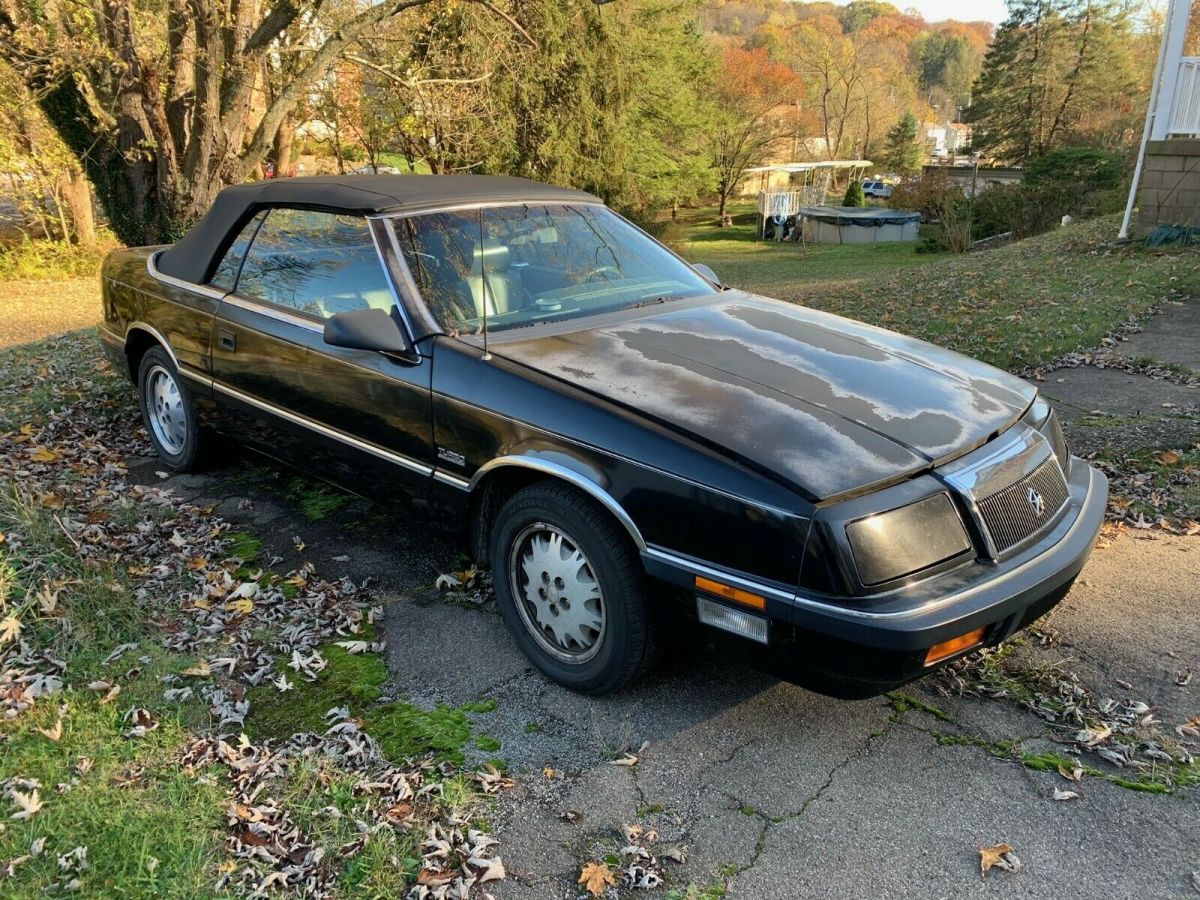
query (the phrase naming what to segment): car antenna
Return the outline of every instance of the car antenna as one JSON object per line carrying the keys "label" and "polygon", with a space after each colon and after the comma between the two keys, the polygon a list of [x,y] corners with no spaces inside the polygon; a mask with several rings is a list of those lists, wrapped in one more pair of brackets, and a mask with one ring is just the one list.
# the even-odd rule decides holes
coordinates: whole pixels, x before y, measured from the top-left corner
{"label": "car antenna", "polygon": [[483,361],[488,361],[492,359],[488,349],[487,312],[488,308],[490,291],[486,271],[486,258],[484,240],[484,230],[482,222],[482,209],[478,210],[480,240],[479,245],[480,267],[483,307]]}

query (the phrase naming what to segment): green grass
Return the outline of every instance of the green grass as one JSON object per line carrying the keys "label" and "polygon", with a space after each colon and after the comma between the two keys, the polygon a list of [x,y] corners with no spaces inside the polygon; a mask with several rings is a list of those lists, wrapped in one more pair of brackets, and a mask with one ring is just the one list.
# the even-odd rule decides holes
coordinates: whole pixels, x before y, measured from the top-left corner
{"label": "green grass", "polygon": [[1102,217],[989,251],[957,255],[916,253],[914,244],[810,246],[754,240],[753,207],[738,206],[733,229],[719,229],[712,210],[692,210],[666,228],[664,239],[689,260],[708,264],[729,285],[850,317],[927,340],[1010,369],[1044,363],[1079,348],[1092,348],[1129,317],[1141,316],[1173,292],[1200,293],[1200,247],[1149,250],[1139,245],[1111,246],[1119,225],[1114,217]]}
{"label": "green grass", "polygon": [[[381,165],[389,165],[394,167],[406,174],[410,172],[409,159],[403,154],[391,152],[379,153],[379,161]],[[430,174],[432,170],[425,160],[418,160],[415,166],[415,174]]]}
{"label": "green grass", "polygon": [[[132,597],[135,584],[120,567],[84,565],[52,512],[19,486],[7,482],[0,491],[0,530],[20,533],[20,545],[0,544],[0,608],[22,620],[22,639],[68,662],[67,684],[83,685],[94,679],[120,677],[121,695],[110,704],[100,703],[100,692],[68,689],[0,727],[7,740],[0,741],[0,777],[34,778],[41,782],[42,809],[27,821],[8,820],[0,835],[0,860],[25,855],[33,839],[46,837],[45,851],[19,868],[9,896],[38,896],[63,878],[55,857],[86,845],[89,868],[81,876],[85,890],[93,896],[201,896],[209,892],[223,842],[224,788],[180,769],[174,758],[177,747],[187,739],[187,729],[206,717],[202,704],[164,708],[160,675],[179,671],[194,660],[160,648]],[[153,708],[160,726],[142,739],[125,738],[124,712],[135,707]],[[140,642],[120,663],[106,668],[101,663],[116,643]],[[58,585],[53,609],[48,611],[36,598],[46,585]],[[62,735],[56,742],[37,729],[52,729],[61,716]],[[114,512],[129,499],[115,499]]]}
{"label": "green grass", "polygon": [[[70,526],[84,520],[113,526],[114,533],[160,527],[170,536],[176,507],[141,500],[135,491],[97,489],[99,474],[124,461],[113,451],[65,452],[61,438],[47,439],[50,448],[35,447],[41,425],[60,415],[91,426],[100,447],[136,422],[129,386],[118,373],[101,365],[93,332],[81,332],[0,354],[0,430],[7,431],[5,463],[48,454],[50,471],[25,480],[9,465],[0,481],[0,620],[12,616],[21,623],[20,639],[64,662],[66,688],[16,717],[0,721],[0,779],[38,779],[42,807],[27,821],[8,819],[18,806],[0,792],[0,865],[27,855],[34,841],[45,837],[43,852],[15,865],[11,879],[0,871],[0,896],[27,898],[69,892],[57,856],[86,846],[88,866],[72,889],[87,897],[212,897],[218,876],[234,862],[226,852],[229,778],[223,766],[212,771],[190,771],[180,766],[179,753],[195,736],[209,733],[215,723],[207,702],[199,694],[175,702],[164,699],[162,677],[194,666],[207,651],[176,652],[163,648],[164,630],[189,617],[172,599],[185,594],[192,577],[183,573],[150,583],[144,579],[172,546],[150,538],[143,549],[83,554]],[[325,731],[328,709],[347,705],[394,763],[416,756],[460,762],[474,735],[468,714],[487,714],[496,702],[482,697],[463,708],[422,709],[408,702],[380,703],[387,670],[379,654],[351,654],[332,643],[320,648],[329,663],[316,683],[307,683],[283,664],[278,667],[297,687],[281,694],[271,685],[251,689],[254,701],[245,727],[247,734],[285,738],[300,730]],[[348,896],[404,896],[418,872],[425,822],[469,811],[475,824],[487,825],[477,814],[480,795],[469,776],[436,772],[436,790],[415,799],[413,829],[373,828],[365,847],[347,859],[331,854],[324,863],[339,877],[338,894]],[[362,775],[318,754],[293,758],[268,789],[314,842],[335,850],[361,838],[359,820],[374,815],[355,788]],[[263,541],[248,530],[224,533],[221,556],[240,579],[261,562]],[[159,726],[141,738],[128,736],[127,711],[145,707]],[[331,511],[323,491],[304,500],[310,512]],[[83,687],[95,679],[120,686],[116,696]],[[103,662],[117,644],[136,645],[110,664]],[[280,584],[278,573],[255,573],[258,582]],[[62,731],[57,741],[38,730],[55,728],[61,713]],[[493,752],[499,743],[482,735],[475,745]],[[255,638],[270,643],[270,626]]]}
{"label": "green grass", "polygon": [[[81,876],[86,896],[157,897],[200,897],[211,893],[214,860],[221,855],[225,810],[224,791],[218,782],[183,770],[174,762],[174,748],[187,737],[180,725],[168,720],[142,740],[123,738],[122,705],[99,706],[93,697],[69,692],[63,698],[66,710],[61,740],[52,742],[35,729],[51,727],[58,714],[57,703],[40,704],[17,724],[0,750],[0,772],[41,780],[43,808],[27,821],[7,821],[9,802],[4,801],[6,828],[0,834],[0,860],[23,856],[37,837],[47,840],[42,854],[20,866],[5,896],[39,897],[54,883],[64,881],[55,857],[86,845],[89,868]],[[82,774],[81,760],[90,760],[91,768]],[[54,790],[58,784],[72,785],[65,793]]]}

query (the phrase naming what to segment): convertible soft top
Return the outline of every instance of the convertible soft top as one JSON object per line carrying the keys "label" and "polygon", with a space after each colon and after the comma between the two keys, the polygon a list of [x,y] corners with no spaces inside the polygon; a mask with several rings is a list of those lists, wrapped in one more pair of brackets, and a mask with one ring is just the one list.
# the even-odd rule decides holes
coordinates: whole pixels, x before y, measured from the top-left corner
{"label": "convertible soft top", "polygon": [[309,208],[341,213],[363,215],[401,212],[442,206],[530,201],[550,203],[595,202],[599,199],[584,192],[514,177],[477,175],[366,175],[307,176],[267,180],[228,187],[220,192],[209,211],[178,242],[161,253],[155,265],[162,274],[197,284],[205,283],[239,230],[255,213],[265,207],[278,206]]}

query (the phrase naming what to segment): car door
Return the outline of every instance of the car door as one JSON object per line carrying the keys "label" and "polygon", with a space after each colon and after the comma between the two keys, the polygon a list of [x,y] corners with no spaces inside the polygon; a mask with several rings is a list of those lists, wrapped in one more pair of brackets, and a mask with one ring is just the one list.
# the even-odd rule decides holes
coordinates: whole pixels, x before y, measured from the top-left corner
{"label": "car door", "polygon": [[239,438],[318,477],[332,480],[374,498],[423,502],[432,472],[431,358],[416,353],[404,356],[330,346],[323,341],[324,320],[337,313],[374,307],[387,310],[406,328],[391,279],[375,246],[374,223],[362,217],[310,210],[273,208],[261,219],[241,262],[234,287],[219,306],[214,324],[213,359],[214,393],[224,412],[224,427],[237,429]]}

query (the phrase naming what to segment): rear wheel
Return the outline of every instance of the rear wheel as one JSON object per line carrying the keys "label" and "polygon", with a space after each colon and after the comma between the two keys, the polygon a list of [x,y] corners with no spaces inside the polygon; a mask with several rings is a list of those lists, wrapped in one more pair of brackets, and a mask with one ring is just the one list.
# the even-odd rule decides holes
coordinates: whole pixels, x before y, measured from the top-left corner
{"label": "rear wheel", "polygon": [[191,401],[176,367],[166,352],[159,346],[147,351],[141,359],[138,372],[138,385],[140,405],[146,428],[158,454],[170,468],[176,471],[192,471],[199,465],[201,446],[200,435]]}
{"label": "rear wheel", "polygon": [[517,492],[502,507],[493,526],[490,555],[497,595],[505,622],[526,655],[546,676],[576,691],[597,694],[617,690],[644,673],[652,661],[654,645],[650,619],[645,606],[643,575],[637,556],[626,535],[602,507],[572,487],[543,481]]}

